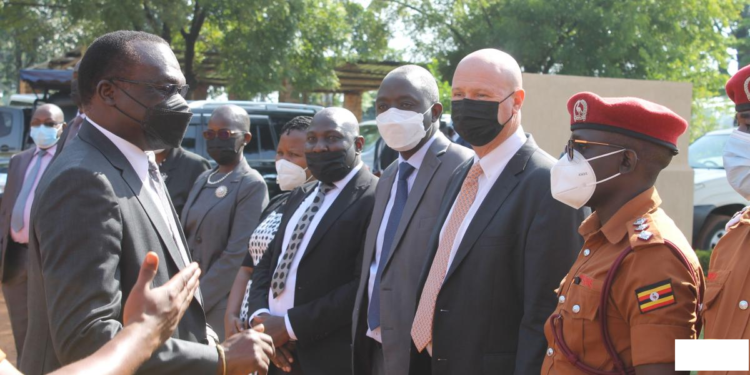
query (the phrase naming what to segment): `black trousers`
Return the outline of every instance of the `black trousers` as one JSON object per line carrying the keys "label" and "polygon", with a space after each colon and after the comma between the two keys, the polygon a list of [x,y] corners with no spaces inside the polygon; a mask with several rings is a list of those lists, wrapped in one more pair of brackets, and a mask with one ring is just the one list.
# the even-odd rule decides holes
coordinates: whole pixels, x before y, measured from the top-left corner
{"label": "black trousers", "polygon": [[28,248],[26,244],[19,244],[13,241],[10,236],[6,239],[9,241],[6,249],[7,253],[5,257],[5,269],[2,282],[2,289],[8,311],[17,352],[18,359],[20,359],[27,330],[28,315],[27,304],[27,280]]}

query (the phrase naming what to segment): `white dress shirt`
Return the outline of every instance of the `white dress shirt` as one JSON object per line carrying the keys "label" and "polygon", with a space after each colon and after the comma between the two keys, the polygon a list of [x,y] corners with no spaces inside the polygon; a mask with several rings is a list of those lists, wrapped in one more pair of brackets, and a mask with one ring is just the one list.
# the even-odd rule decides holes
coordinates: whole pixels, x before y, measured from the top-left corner
{"label": "white dress shirt", "polygon": [[[255,317],[263,313],[267,313],[274,316],[284,316],[286,328],[291,340],[297,340],[290,322],[287,311],[294,307],[296,284],[296,275],[301,260],[317,227],[321,220],[345,187],[359,171],[364,166],[361,162],[347,174],[342,180],[334,182],[334,188],[325,195],[320,208],[313,218],[305,233],[289,269],[284,290],[275,299],[270,291],[268,299],[269,309],[259,309],[252,314],[249,320],[251,323]],[[292,235],[297,224],[304,213],[312,203],[320,188],[320,183],[301,204],[290,218],[284,233],[281,252],[278,258],[279,262],[287,250]],[[271,271],[273,273],[278,265],[278,260]]]}
{"label": "white dress shirt", "polygon": [[[478,188],[476,197],[457,232],[452,247],[449,260],[446,271],[449,270],[458,248],[462,241],[464,235],[485,198],[511,159],[521,148],[526,143],[527,138],[520,124],[518,128],[511,136],[481,159],[475,154],[474,159],[474,163],[479,162],[484,173],[478,178]],[[447,218],[439,234],[441,239],[449,220]],[[455,207],[455,200],[448,216],[450,218]]]}
{"label": "white dress shirt", "polygon": [[164,221],[171,233],[172,237],[176,244],[185,265],[189,265],[190,261],[179,231],[175,217],[171,212],[167,212],[168,202],[161,202],[159,193],[151,186],[149,172],[149,158],[154,158],[153,152],[149,151],[144,151],[131,143],[123,139],[94,122],[90,117],[88,121],[110,140],[120,151],[126,158],[136,173],[142,183],[142,187],[146,190],[147,194],[159,211],[161,217]]}
{"label": "white dress shirt", "polygon": [[[371,298],[380,261],[385,232],[387,225],[395,200],[399,177],[397,172],[393,183],[391,189],[389,197],[383,217],[381,221],[376,241],[376,254],[370,266],[370,272],[368,284],[368,296]],[[426,153],[434,142],[437,136],[433,135],[434,136],[406,161],[399,152],[398,163],[407,162],[415,169],[407,179],[408,191],[410,192],[418,174]],[[367,335],[382,344],[381,328],[377,327],[374,331],[368,328]]]}
{"label": "white dress shirt", "polygon": [[[15,232],[11,227],[11,237],[16,243],[23,244],[27,244],[29,240],[29,234],[30,212],[34,199],[37,186],[40,180],[54,156],[57,149],[57,143],[51,147],[45,150],[47,152],[42,156],[42,160],[38,171],[26,201],[23,213],[23,227],[19,232]],[[39,148],[37,147],[31,160],[24,174],[24,179],[21,183],[21,188],[28,177],[28,175],[39,157]]]}

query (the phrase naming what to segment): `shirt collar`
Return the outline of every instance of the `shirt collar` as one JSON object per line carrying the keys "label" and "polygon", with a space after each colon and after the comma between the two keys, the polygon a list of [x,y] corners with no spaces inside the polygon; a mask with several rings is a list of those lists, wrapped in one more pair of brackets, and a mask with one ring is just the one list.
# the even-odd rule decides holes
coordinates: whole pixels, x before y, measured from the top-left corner
{"label": "shirt collar", "polygon": [[526,142],[527,138],[521,125],[519,125],[517,129],[511,136],[481,159],[475,154],[474,159],[474,163],[479,162],[482,168],[484,175],[490,180],[496,180],[499,175],[511,159],[516,153]]}
{"label": "shirt collar", "polygon": [[[57,142],[56,144],[49,148],[45,149],[46,153],[46,155],[53,156],[56,154],[57,146]],[[37,146],[35,146],[34,156],[36,156],[39,154],[40,150],[41,149]]]}
{"label": "shirt collar", "polygon": [[426,154],[429,149],[434,142],[437,137],[437,131],[424,145],[407,160],[402,157],[400,152],[398,157],[399,163],[405,162],[412,166],[415,170],[419,170]]}
{"label": "shirt collar", "polygon": [[579,228],[579,233],[586,239],[601,231],[609,242],[613,244],[620,242],[628,232],[628,225],[632,225],[635,220],[652,211],[659,207],[662,201],[655,187],[651,187],[631,200],[622,207],[602,226],[596,212],[591,215],[583,222]]}
{"label": "shirt collar", "polygon": [[99,125],[91,118],[87,118],[87,120],[111,141],[120,151],[126,158],[133,168],[136,173],[143,182],[148,178],[149,154],[136,146]]}

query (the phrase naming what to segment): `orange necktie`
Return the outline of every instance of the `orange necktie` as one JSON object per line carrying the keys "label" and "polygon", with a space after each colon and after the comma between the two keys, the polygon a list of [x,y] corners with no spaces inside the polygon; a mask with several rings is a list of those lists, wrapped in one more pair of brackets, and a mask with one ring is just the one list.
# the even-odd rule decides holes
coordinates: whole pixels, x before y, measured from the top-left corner
{"label": "orange necktie", "polygon": [[436,300],[446,275],[451,252],[457,233],[476,197],[478,189],[478,178],[484,173],[478,161],[471,168],[463,183],[447,225],[440,240],[438,249],[433,261],[429,274],[422,292],[419,305],[416,313],[411,331],[411,335],[417,349],[421,352],[432,340],[432,329]]}

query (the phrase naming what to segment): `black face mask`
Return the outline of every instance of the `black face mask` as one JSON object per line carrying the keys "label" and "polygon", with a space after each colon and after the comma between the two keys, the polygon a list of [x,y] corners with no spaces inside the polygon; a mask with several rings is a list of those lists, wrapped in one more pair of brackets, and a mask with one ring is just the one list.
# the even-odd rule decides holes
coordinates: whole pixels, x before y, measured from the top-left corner
{"label": "black face mask", "polygon": [[454,128],[461,138],[465,140],[473,146],[484,146],[494,139],[502,130],[507,123],[514,117],[513,113],[502,125],[497,121],[499,105],[512,96],[515,91],[499,102],[489,101],[482,101],[467,99],[452,101],[452,117],[454,124]]}
{"label": "black face mask", "polygon": [[140,124],[144,132],[147,143],[150,150],[180,147],[183,138],[192,117],[188,104],[181,95],[177,94],[171,96],[159,103],[151,107],[148,107],[137,100],[126,91],[116,86],[131,99],[146,109],[146,113],[143,120],[139,120],[121,110],[116,105],[115,107],[119,112]]}
{"label": "black face mask", "polygon": [[244,137],[231,137],[231,138],[224,140],[217,138],[206,141],[208,155],[220,165],[227,165],[232,164],[238,161],[244,145]]}
{"label": "black face mask", "polygon": [[311,152],[305,154],[309,170],[315,178],[322,182],[330,184],[343,179],[355,167],[356,155],[355,147],[354,145],[348,149],[339,151]]}

